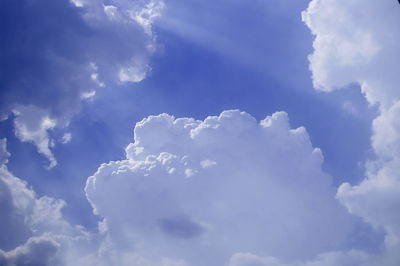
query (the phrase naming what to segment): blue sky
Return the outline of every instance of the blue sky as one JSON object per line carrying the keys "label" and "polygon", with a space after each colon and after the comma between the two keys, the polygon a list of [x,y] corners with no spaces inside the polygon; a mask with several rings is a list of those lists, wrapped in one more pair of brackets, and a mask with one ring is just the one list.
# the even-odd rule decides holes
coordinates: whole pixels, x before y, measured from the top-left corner
{"label": "blue sky", "polygon": [[[400,38],[392,24],[398,22],[396,1],[364,5],[360,0],[348,5],[347,1],[312,0],[291,2],[282,0],[256,1],[130,1],[5,1],[1,5],[1,79],[0,138],[5,138],[3,154],[10,153],[8,162],[2,161],[2,181],[12,196],[0,198],[7,221],[23,219],[21,227],[30,232],[11,241],[0,240],[0,264],[14,263],[23,265],[20,254],[24,249],[25,259],[41,265],[118,265],[396,265],[400,237],[396,212],[399,208],[397,162],[398,129],[396,123],[398,80],[395,70],[396,42]],[[34,245],[44,244],[51,248],[43,257],[44,261],[36,262]],[[36,205],[29,211],[16,203],[24,192]],[[83,250],[66,248],[73,235],[82,235]],[[66,204],[44,205],[43,197],[63,200]],[[173,117],[196,119],[173,124]],[[38,215],[53,222],[44,224],[36,221]],[[364,17],[369,16],[381,23],[374,24]],[[281,228],[281,224],[291,219],[296,221]],[[158,172],[157,168],[165,168],[167,175]],[[10,208],[21,216],[14,218]],[[306,249],[297,243],[310,243]],[[220,206],[216,216],[213,205]],[[247,113],[229,112],[238,109]]]}

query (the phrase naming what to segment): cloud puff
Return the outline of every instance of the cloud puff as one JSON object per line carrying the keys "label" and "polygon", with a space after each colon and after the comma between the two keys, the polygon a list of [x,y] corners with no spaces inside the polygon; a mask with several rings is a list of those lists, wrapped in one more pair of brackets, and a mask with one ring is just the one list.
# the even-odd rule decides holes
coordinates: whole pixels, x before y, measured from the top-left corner
{"label": "cloud puff", "polygon": [[32,105],[28,106],[19,106],[13,111],[16,116],[14,120],[14,126],[15,134],[21,141],[33,143],[37,148],[38,152],[42,154],[47,157],[50,162],[49,168],[54,167],[57,163],[57,162],[50,148],[54,146],[54,141],[49,137],[48,131],[54,128],[57,124],[56,120],[50,118],[48,113],[46,110],[38,108],[35,106]]}
{"label": "cloud puff", "polygon": [[359,83],[369,102],[389,106],[400,97],[398,87],[400,80],[397,69],[397,59],[400,55],[398,47],[400,36],[397,26],[400,22],[399,12],[400,8],[396,1],[387,0],[366,4],[361,0],[352,1],[318,0],[312,0],[309,5],[308,9],[302,13],[303,20],[315,36],[313,45],[314,51],[309,57],[313,80],[315,89],[329,91],[344,87],[352,83]]}
{"label": "cloud puff", "polygon": [[388,0],[372,2],[367,4],[363,1],[312,0],[307,10],[303,12],[303,19],[315,36],[313,54],[309,56],[314,85],[317,89],[328,90],[344,87],[351,83],[359,83],[368,101],[372,104],[379,104],[380,114],[373,122],[372,146],[377,156],[375,160],[367,162],[366,178],[359,185],[352,185],[346,182],[339,187],[337,197],[347,208],[351,212],[361,217],[375,227],[383,229],[386,233],[385,242],[385,251],[378,265],[398,265],[400,261],[398,253],[400,249],[400,217],[398,213],[400,205],[400,180],[399,176],[400,164],[399,144],[400,146],[399,93],[400,76],[398,74],[398,65],[400,36],[397,26],[400,21],[400,8],[397,2]]}
{"label": "cloud puff", "polygon": [[[71,225],[62,217],[61,210],[65,205],[64,201],[45,196],[39,198],[34,191],[26,186],[28,185],[17,177],[13,176],[8,170],[5,164],[9,155],[6,150],[6,139],[0,140],[0,158],[2,158],[2,163],[0,166],[0,206],[2,213],[2,217],[0,220],[0,265],[63,265],[74,262],[90,250],[89,244],[92,237],[80,227]],[[79,254],[82,250],[83,254]]]}
{"label": "cloud puff", "polygon": [[378,156],[377,160],[368,162],[367,167],[366,177],[360,184],[353,186],[346,182],[340,186],[337,195],[338,199],[347,207],[350,212],[362,217],[376,228],[381,228],[385,230],[386,234],[385,241],[387,254],[384,265],[397,265],[400,261],[399,251],[400,249],[400,216],[399,212],[400,204],[400,155],[399,151],[400,139],[400,101],[387,110],[383,110],[381,115],[375,119],[373,124],[374,134],[372,137],[372,143],[375,151]]}
{"label": "cloud puff", "polygon": [[235,254],[231,257],[229,262],[229,266],[243,266],[247,265],[262,266],[287,266],[287,264],[282,264],[278,259],[271,257],[259,257],[250,253],[238,253],[236,254]]}
{"label": "cloud puff", "polygon": [[[3,63],[0,69],[0,85],[2,89],[0,93],[0,116],[3,120],[12,112],[19,118],[16,124],[16,135],[23,141],[29,141],[36,145],[39,152],[45,155],[50,161],[50,166],[54,166],[56,161],[51,151],[51,140],[47,131],[56,126],[63,127],[67,126],[72,116],[79,112],[81,100],[94,96],[95,90],[110,84],[117,84],[123,82],[139,82],[145,78],[150,70],[149,59],[156,49],[155,35],[152,33],[151,26],[155,17],[159,16],[164,5],[162,1],[155,0],[135,1],[107,1],[107,5],[100,0],[53,1],[49,0],[42,1],[4,0],[0,12],[2,19],[2,46],[0,54]],[[39,124],[46,118],[52,122],[51,127]],[[26,116],[34,119],[28,122]],[[26,109],[35,109],[32,113]],[[38,125],[32,125],[36,121]],[[33,117],[36,112],[37,117]]]}
{"label": "cloud puff", "polygon": [[20,246],[15,249],[11,251],[7,252],[0,250],[0,264],[3,265],[53,265],[60,265],[60,263],[56,261],[55,257],[60,245],[51,238],[41,237],[33,237],[28,240],[23,246]]}
{"label": "cloud puff", "polygon": [[288,261],[311,258],[322,252],[338,248],[352,232],[353,220],[334,198],[335,190],[331,185],[331,178],[321,170],[322,154],[318,148],[313,148],[305,128],[290,129],[287,113],[278,112],[258,123],[253,117],[246,113],[234,110],[222,112],[220,116],[213,116],[200,121],[189,118],[175,118],[166,114],[151,116],[137,123],[134,131],[135,141],[126,147],[126,159],[103,164],[94,175],[88,178],[85,191],[96,213],[105,219],[101,226],[121,253],[130,251],[145,257],[160,259],[164,257],[184,260],[190,265],[224,265],[234,253],[245,251],[281,258]]}

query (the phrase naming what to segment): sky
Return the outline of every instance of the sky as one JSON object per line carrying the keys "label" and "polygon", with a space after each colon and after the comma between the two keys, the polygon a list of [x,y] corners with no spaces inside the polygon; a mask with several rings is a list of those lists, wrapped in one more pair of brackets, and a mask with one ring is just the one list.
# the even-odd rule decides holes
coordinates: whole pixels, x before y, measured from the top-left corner
{"label": "sky", "polygon": [[328,266],[333,265],[393,266],[400,264],[400,87],[400,74],[398,69],[400,6],[396,0],[369,1],[321,0],[217,0],[213,1],[139,0],[1,0],[0,8],[0,265],[161,266]]}

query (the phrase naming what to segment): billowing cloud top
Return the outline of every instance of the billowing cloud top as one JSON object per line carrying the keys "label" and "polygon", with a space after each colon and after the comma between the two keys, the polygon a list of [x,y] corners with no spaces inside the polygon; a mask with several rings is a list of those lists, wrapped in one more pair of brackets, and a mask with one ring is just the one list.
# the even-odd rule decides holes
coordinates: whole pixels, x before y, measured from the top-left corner
{"label": "billowing cloud top", "polygon": [[96,213],[105,219],[102,226],[121,251],[133,251],[157,261],[165,257],[184,260],[190,265],[224,265],[234,253],[241,251],[277,256],[286,260],[305,259],[335,247],[342,243],[350,232],[352,223],[345,210],[334,199],[335,191],[331,186],[331,178],[322,172],[321,165],[323,158],[320,150],[312,146],[305,128],[290,129],[287,113],[278,112],[257,123],[253,117],[246,113],[234,110],[222,112],[218,117],[209,117],[203,121],[186,118],[177,119],[167,114],[148,117],[135,125],[135,141],[126,148],[127,159],[102,165],[94,175],[88,179],[85,191]]}
{"label": "billowing cloud top", "polygon": [[[379,115],[373,122],[372,147],[376,157],[366,163],[365,179],[358,184],[343,183],[337,190],[331,183],[331,177],[322,171],[323,156],[321,151],[313,146],[304,127],[292,129],[286,112],[276,112],[258,123],[251,115],[237,110],[225,111],[202,121],[189,118],[176,118],[167,114],[148,117],[137,123],[134,130],[134,142],[126,146],[126,158],[103,164],[87,180],[85,192],[95,214],[101,218],[98,228],[99,233],[91,234],[79,226],[73,226],[63,218],[62,209],[66,204],[63,200],[39,195],[6,167],[9,157],[5,139],[0,139],[0,265],[193,266],[213,265],[246,266],[250,265],[277,266],[334,266],[338,265],[399,266],[400,234],[400,110],[399,77],[397,69],[400,9],[396,1],[385,0],[368,3],[360,0],[313,0],[301,16],[315,37],[313,53],[309,57],[315,89],[329,91],[345,87],[353,83],[359,84],[369,103],[379,105]],[[50,1],[2,0],[0,12],[5,31],[0,54],[3,64],[0,70],[0,120],[13,113],[16,136],[21,140],[34,143],[39,151],[49,159],[51,168],[57,164],[51,149],[55,144],[47,132],[58,126],[67,126],[72,116],[79,111],[81,101],[95,97],[97,90],[111,83],[140,82],[150,72],[149,59],[156,46],[151,23],[163,7],[163,2],[154,0],[135,1],[123,0],[70,0]],[[365,238],[373,238],[374,245],[368,253],[362,243]],[[67,132],[61,141],[67,143],[74,137]]]}
{"label": "billowing cloud top", "polygon": [[396,1],[388,0],[367,2],[360,0],[351,1],[339,0],[312,0],[309,5],[308,9],[302,13],[303,20],[315,36],[313,54],[309,57],[313,80],[315,88],[327,91],[342,88],[352,83],[359,83],[368,100],[372,103],[379,103],[388,107],[400,97],[398,86],[400,79],[397,64],[397,60],[400,56],[398,45],[400,41],[400,34],[396,27],[400,22],[400,7]]}

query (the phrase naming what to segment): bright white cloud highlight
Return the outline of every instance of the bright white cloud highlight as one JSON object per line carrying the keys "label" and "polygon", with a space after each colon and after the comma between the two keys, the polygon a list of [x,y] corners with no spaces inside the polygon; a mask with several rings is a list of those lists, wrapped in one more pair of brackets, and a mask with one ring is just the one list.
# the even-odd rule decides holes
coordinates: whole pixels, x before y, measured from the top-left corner
{"label": "bright white cloud highlight", "polygon": [[161,11],[165,8],[165,6],[164,2],[157,0],[153,1],[151,1],[141,9],[136,11],[131,11],[130,14],[131,18],[140,24],[144,28],[146,33],[150,35],[152,35],[152,24],[155,18],[159,17],[161,15]]}
{"label": "bright white cloud highlight", "polygon": [[302,13],[303,20],[315,36],[313,46],[315,51],[309,57],[314,85],[316,89],[328,91],[345,87],[351,83],[359,83],[369,102],[374,103],[378,102],[382,105],[389,106],[398,99],[400,95],[398,87],[400,80],[398,73],[397,60],[400,56],[398,45],[400,41],[400,34],[396,27],[400,22],[398,2],[390,0],[376,1],[367,4],[361,0],[348,1],[342,0],[312,0],[309,5],[308,9]]}
{"label": "bright white cloud highlight", "polygon": [[42,154],[47,157],[50,162],[49,168],[56,166],[57,162],[50,148],[54,146],[54,141],[49,137],[48,131],[53,129],[57,124],[56,120],[51,119],[46,111],[32,105],[30,106],[20,106],[16,107],[13,111],[15,116],[14,122],[14,126],[15,134],[21,141],[33,143],[37,148],[38,152]]}
{"label": "bright white cloud highlight", "polygon": [[131,66],[129,67],[120,69],[119,76],[120,81],[125,82],[139,82],[143,80],[146,76],[148,71],[147,69],[150,67],[144,66],[145,67],[139,66]]}
{"label": "bright white cloud highlight", "polygon": [[141,256],[159,260],[165,257],[183,260],[189,265],[225,265],[230,257],[239,251],[249,251],[259,254],[278,257],[288,261],[311,258],[322,252],[339,247],[352,231],[353,220],[335,199],[335,190],[331,185],[331,178],[321,170],[322,154],[318,148],[313,148],[305,128],[290,129],[287,113],[278,112],[259,122],[247,113],[235,111],[224,111],[220,116],[213,116],[200,121],[189,118],[175,118],[166,114],[150,116],[135,125],[135,141],[126,148],[127,159],[102,165],[94,175],[88,178],[85,190],[96,214],[104,217],[110,238],[120,253],[133,251]]}
{"label": "bright white cloud highlight", "polygon": [[373,128],[372,145],[377,156],[375,160],[367,162],[366,178],[359,185],[353,185],[345,183],[339,187],[337,197],[347,208],[351,212],[361,217],[376,228],[382,229],[386,232],[385,249],[377,265],[400,265],[400,217],[399,213],[400,205],[400,155],[399,151],[400,139],[400,122],[399,118],[400,94],[400,77],[398,69],[400,34],[397,27],[400,22],[400,7],[397,1],[386,0],[366,2],[359,0],[352,1],[320,0],[313,0],[306,11],[302,15],[305,22],[315,36],[313,54],[309,57],[314,85],[317,89],[329,91],[333,89],[345,87],[351,83],[358,83],[370,104],[379,104],[381,114],[373,121]]}

